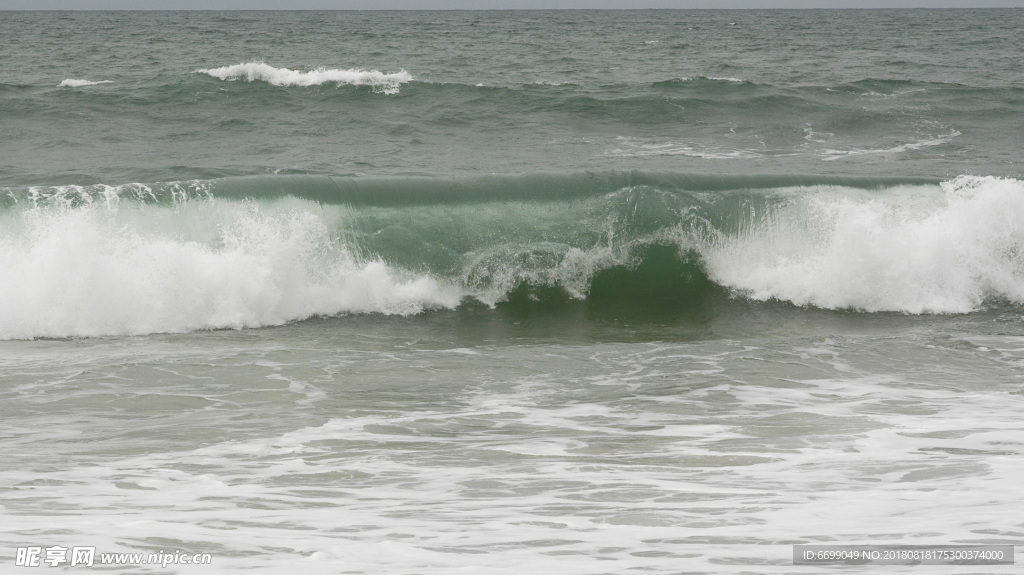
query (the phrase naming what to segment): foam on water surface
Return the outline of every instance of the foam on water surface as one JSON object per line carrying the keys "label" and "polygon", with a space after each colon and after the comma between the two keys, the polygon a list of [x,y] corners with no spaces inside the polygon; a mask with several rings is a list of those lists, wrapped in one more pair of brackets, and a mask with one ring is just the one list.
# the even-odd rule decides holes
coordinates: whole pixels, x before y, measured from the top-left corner
{"label": "foam on water surface", "polygon": [[[88,355],[87,365],[72,360],[48,369],[62,380],[44,386],[25,385],[3,392],[6,404],[44,410],[58,424],[7,430],[16,449],[34,445],[37,455],[0,471],[5,483],[16,489],[5,498],[5,512],[19,519],[0,530],[0,538],[94,544],[107,552],[160,547],[211,550],[217,571],[272,572],[300,560],[310,572],[443,573],[464,569],[484,573],[516,573],[526,567],[572,573],[642,569],[654,572],[790,573],[791,544],[801,543],[996,544],[1016,538],[1015,500],[1024,436],[1017,414],[1022,400],[985,348],[913,338],[895,344],[887,337],[808,338],[760,346],[727,341],[690,344],[481,346],[473,356],[426,349],[338,351],[338,340],[317,335],[302,347],[271,340],[245,344],[211,336],[205,345],[137,341]],[[151,414],[140,430],[149,437],[144,453],[128,448],[118,438],[117,410],[130,407]],[[98,405],[63,421],[71,397]],[[23,372],[38,351],[7,354]],[[1019,347],[1019,341],[988,337],[986,349]],[[46,483],[35,482],[37,468],[47,468]],[[294,388],[320,391],[314,402]],[[1010,573],[1013,567],[988,567],[987,572]]]}

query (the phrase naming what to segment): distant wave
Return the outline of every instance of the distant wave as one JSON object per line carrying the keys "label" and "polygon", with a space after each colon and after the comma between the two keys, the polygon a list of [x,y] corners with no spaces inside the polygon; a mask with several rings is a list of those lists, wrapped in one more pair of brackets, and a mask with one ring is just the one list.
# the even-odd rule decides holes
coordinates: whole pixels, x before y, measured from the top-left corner
{"label": "distant wave", "polygon": [[203,73],[222,80],[246,80],[250,82],[261,81],[277,86],[314,86],[330,83],[341,85],[369,85],[377,92],[387,94],[398,94],[400,85],[413,80],[413,76],[404,70],[392,73],[354,68],[346,70],[321,68],[305,72],[283,68],[277,68],[261,62],[249,62],[217,68],[196,70],[197,73]]}
{"label": "distant wave", "polygon": [[746,80],[733,77],[720,77],[702,75],[695,77],[684,77],[679,80],[685,82],[703,80],[707,81],[737,83],[746,83]]}
{"label": "distant wave", "polygon": [[0,191],[0,339],[136,334],[275,325],[316,316],[357,313],[410,314],[465,305],[530,306],[541,310],[579,304],[602,310],[691,310],[743,300],[866,312],[969,313],[995,301],[1024,305],[1024,181],[966,175],[946,182],[809,176],[712,176],[634,172],[598,174],[544,174],[456,179],[426,178],[335,178],[324,176],[260,176],[179,183],[38,187]]}
{"label": "distant wave", "polygon": [[86,86],[110,83],[113,82],[108,80],[97,81],[93,81],[82,79],[70,79],[70,78],[62,81],[57,87],[82,87]]}

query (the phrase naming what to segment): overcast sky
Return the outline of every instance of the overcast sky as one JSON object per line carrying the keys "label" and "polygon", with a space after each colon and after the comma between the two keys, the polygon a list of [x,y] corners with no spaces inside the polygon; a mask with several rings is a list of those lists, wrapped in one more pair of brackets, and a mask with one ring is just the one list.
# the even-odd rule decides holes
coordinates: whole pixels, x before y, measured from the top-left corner
{"label": "overcast sky", "polygon": [[923,7],[946,8],[1009,7],[1024,8],[1024,0],[320,0],[0,0],[0,9],[30,10],[49,9],[71,10],[148,9],[174,10],[179,9],[454,9],[573,8],[853,8],[900,8]]}

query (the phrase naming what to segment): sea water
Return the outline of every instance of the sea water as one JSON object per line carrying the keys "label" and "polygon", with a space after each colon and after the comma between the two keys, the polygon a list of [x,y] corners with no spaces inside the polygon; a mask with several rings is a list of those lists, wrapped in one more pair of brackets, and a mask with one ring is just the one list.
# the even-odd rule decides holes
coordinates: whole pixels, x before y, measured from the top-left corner
{"label": "sea water", "polygon": [[[794,544],[1021,545],[1024,537],[1024,174],[1024,75],[1019,65],[1022,10],[786,11],[246,12],[0,12],[0,446],[0,571],[19,571],[27,549],[93,548],[100,554],[209,555],[208,565],[143,565],[126,555],[104,566],[117,572],[500,573],[803,573],[791,558]],[[880,572],[878,566],[847,566],[844,571]]]}

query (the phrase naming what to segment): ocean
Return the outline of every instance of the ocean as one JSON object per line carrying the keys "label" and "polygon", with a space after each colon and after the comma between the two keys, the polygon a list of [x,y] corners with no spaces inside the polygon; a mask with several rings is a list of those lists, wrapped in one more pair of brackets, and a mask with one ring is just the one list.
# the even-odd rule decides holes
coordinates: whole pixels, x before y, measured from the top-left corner
{"label": "ocean", "polygon": [[[792,558],[796,545],[1024,545],[1024,125],[1023,10],[752,10],[316,12],[0,12],[0,572],[21,572],[34,561],[76,571],[88,557],[99,570],[129,573],[604,574],[647,573],[809,573]],[[858,565],[819,569],[872,573],[921,572],[925,567]],[[938,570],[1013,574],[1005,565]]]}

